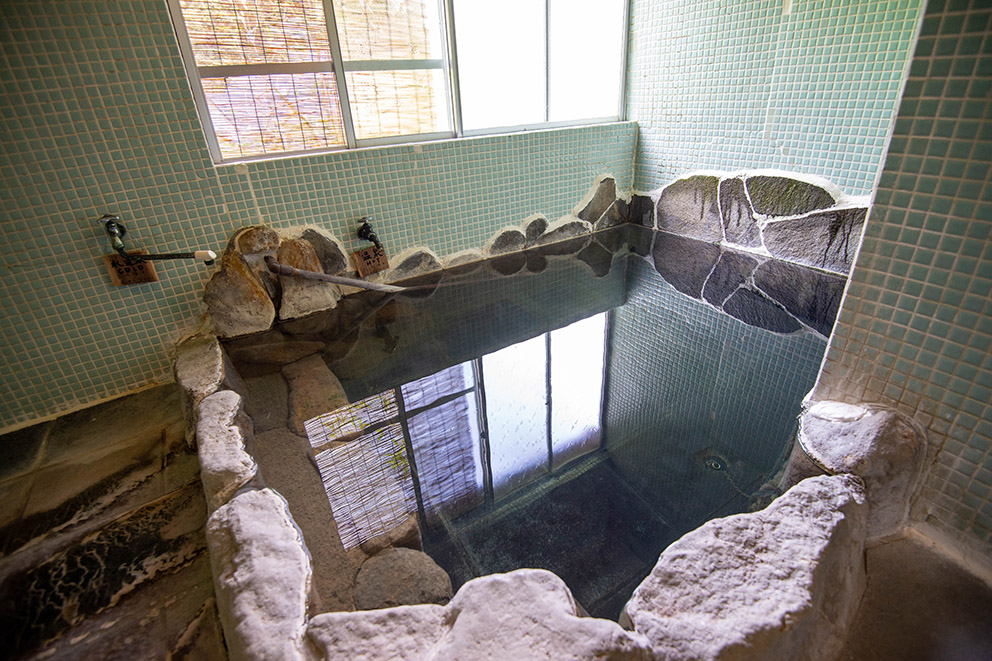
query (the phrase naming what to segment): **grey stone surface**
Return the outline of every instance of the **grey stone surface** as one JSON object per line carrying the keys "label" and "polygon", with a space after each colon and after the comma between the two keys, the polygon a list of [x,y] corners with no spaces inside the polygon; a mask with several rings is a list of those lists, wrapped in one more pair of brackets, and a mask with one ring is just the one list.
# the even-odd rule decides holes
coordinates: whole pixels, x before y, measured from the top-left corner
{"label": "grey stone surface", "polygon": [[255,431],[259,433],[275,428],[284,428],[288,426],[289,397],[288,386],[280,371],[246,379],[246,383],[250,398],[253,404],[252,411],[252,418]]}
{"label": "grey stone surface", "polygon": [[200,475],[209,508],[213,511],[228,501],[237,490],[254,479],[257,473],[256,464],[245,448],[252,432],[250,419],[245,415],[241,407],[241,397],[232,391],[221,390],[203,399],[198,406],[197,442],[200,465]]}
{"label": "grey stone surface", "polygon": [[425,247],[416,247],[405,250],[389,260],[393,266],[385,271],[370,276],[369,280],[380,282],[395,282],[437,271],[442,268],[441,262],[433,251]]}
{"label": "grey stone surface", "polygon": [[[282,292],[279,311],[279,319],[291,319],[334,307],[342,296],[337,286],[330,283],[289,276],[279,276]],[[321,273],[322,268],[314,249],[308,241],[301,239],[286,239],[280,244],[276,259],[279,263],[299,269]]]}
{"label": "grey stone surface", "polygon": [[627,202],[621,199],[617,199],[610,206],[594,224],[593,228],[597,231],[620,225],[627,222],[628,206]]}
{"label": "grey stone surface", "polygon": [[355,604],[360,611],[414,604],[446,604],[452,598],[452,586],[448,575],[424,552],[407,548],[388,548],[365,560],[355,579]]}
{"label": "grey stone surface", "polygon": [[360,612],[323,614],[312,619],[308,629],[308,637],[324,659],[398,659],[423,660],[470,659],[474,661],[594,659],[613,660],[646,660],[651,658],[647,640],[639,634],[625,631],[612,621],[578,616],[579,610],[570,592],[560,578],[544,570],[522,569],[510,573],[485,576],[465,583],[447,606],[421,605]]}
{"label": "grey stone surface", "polygon": [[721,254],[719,247],[706,242],[680,236],[666,232],[656,232],[652,252],[653,262],[656,270],[665,280],[679,291],[694,298],[701,298],[703,286]]}
{"label": "grey stone surface", "polygon": [[779,303],[793,316],[825,337],[829,336],[834,324],[839,308],[846,280],[843,278],[812,269],[777,260],[769,260],[757,268],[754,273],[754,283],[760,290]]}
{"label": "grey stone surface", "polygon": [[722,222],[718,206],[718,177],[709,175],[694,175],[674,181],[662,190],[656,209],[657,229],[704,241],[717,242],[723,239]]}
{"label": "grey stone surface", "polygon": [[846,275],[850,272],[868,209],[859,207],[815,213],[799,218],[769,222],[762,232],[765,247],[773,256],[806,265],[825,269]]}
{"label": "grey stone surface", "polygon": [[470,248],[445,256],[442,261],[443,267],[446,269],[473,263],[481,262],[485,257],[479,249]]}
{"label": "grey stone surface", "polygon": [[800,323],[774,302],[758,293],[748,289],[737,289],[724,303],[722,309],[732,316],[750,325],[779,333],[792,333],[803,328]]}
{"label": "grey stone surface", "polygon": [[748,281],[758,263],[754,258],[734,251],[724,250],[721,254],[719,260],[705,282],[702,292],[702,296],[706,301],[719,308],[728,297],[741,285]]}
{"label": "grey stone surface", "polygon": [[826,189],[808,182],[781,176],[756,175],[746,177],[746,186],[755,211],[766,216],[785,216],[800,215],[835,205],[835,199]]}
{"label": "grey stone surface", "polygon": [[761,234],[745,192],[744,181],[738,177],[721,180],[719,187],[720,206],[725,236],[726,241],[748,247],[761,247]]}
{"label": "grey stone surface", "polygon": [[614,177],[600,175],[591,189],[573,211],[574,215],[581,219],[591,223],[596,223],[607,211],[613,204],[616,199],[616,186]]}
{"label": "grey stone surface", "polygon": [[275,307],[269,293],[241,255],[233,251],[227,251],[222,258],[220,270],[211,277],[204,290],[204,301],[214,322],[220,337],[234,337],[266,330],[271,326],[275,318]]}
{"label": "grey stone surface", "polygon": [[235,235],[235,243],[239,251],[243,254],[271,253],[277,250],[280,242],[279,236],[275,230],[262,226],[252,226],[238,231]]}
{"label": "grey stone surface", "polygon": [[416,514],[410,514],[405,520],[390,530],[365,541],[360,544],[361,549],[365,554],[372,556],[389,547],[400,547],[423,551],[420,527]]}
{"label": "grey stone surface", "polygon": [[535,214],[525,219],[522,225],[522,230],[525,234],[527,247],[534,246],[541,235],[547,230],[549,223],[546,217],[540,214]]}
{"label": "grey stone surface", "polygon": [[3,435],[0,439],[0,482],[25,474],[38,466],[44,453],[45,445],[53,424],[52,422],[44,422]]}
{"label": "grey stone surface", "polygon": [[655,203],[649,196],[645,195],[634,194],[631,199],[628,215],[629,222],[645,227],[651,228],[655,227],[654,213],[655,209]]}
{"label": "grey stone surface", "polygon": [[612,267],[613,253],[609,251],[600,244],[594,241],[577,253],[576,257],[590,268],[596,277],[603,277],[609,273]]}
{"label": "grey stone surface", "polygon": [[488,240],[483,249],[483,256],[490,257],[523,250],[527,243],[526,236],[522,230],[516,227],[511,226],[502,228]]}
{"label": "grey stone surface", "polygon": [[311,244],[316,254],[324,273],[332,275],[339,275],[350,269],[349,257],[342,243],[328,231],[316,226],[306,226],[301,233],[301,238]]}
{"label": "grey stone surface", "polygon": [[279,340],[269,343],[238,347],[232,347],[230,351],[231,356],[236,362],[257,363],[265,363],[281,365],[293,362],[322,350],[326,344],[322,341],[288,340],[280,338]]}
{"label": "grey stone surface", "polygon": [[205,333],[198,333],[180,341],[176,346],[176,355],[173,365],[173,371],[180,390],[180,400],[185,422],[187,441],[192,445],[194,441],[197,421],[197,406],[202,399],[221,388],[225,375],[225,366],[223,352],[216,337]]}
{"label": "grey stone surface", "polygon": [[648,578],[638,586],[624,611],[637,632],[649,638],[656,659],[835,659],[841,649],[864,590],[864,546],[867,509],[862,485],[849,475],[806,479],[760,511],[712,520],[673,543],[662,554]]}
{"label": "grey stone surface", "polygon": [[905,414],[877,406],[855,406],[837,402],[823,401],[812,404],[800,416],[799,442],[806,453],[830,473],[851,473],[864,480],[868,499],[868,538],[878,538],[897,533],[905,523],[909,505],[922,473],[927,451],[926,439]]}
{"label": "grey stone surface", "polygon": [[343,547],[323,483],[310,457],[310,445],[307,439],[284,429],[277,428],[257,435],[254,444],[254,455],[267,486],[275,490],[286,499],[294,522],[299,528],[311,557],[312,577],[311,612],[316,613],[328,611],[353,610],[355,577],[359,568]]}
{"label": "grey stone surface", "polygon": [[564,216],[549,224],[546,230],[537,240],[537,245],[543,246],[558,242],[583,236],[592,232],[592,224],[573,216]]}
{"label": "grey stone surface", "polygon": [[347,396],[338,379],[330,370],[320,356],[312,355],[284,366],[282,372],[288,385],[289,395],[289,429],[298,435],[306,436],[304,421],[334,410],[348,403]]}
{"label": "grey stone surface", "polygon": [[271,489],[243,491],[212,514],[207,521],[206,532],[218,609],[229,651],[234,659],[289,660],[308,658],[304,639],[311,574],[308,554],[283,498]]}

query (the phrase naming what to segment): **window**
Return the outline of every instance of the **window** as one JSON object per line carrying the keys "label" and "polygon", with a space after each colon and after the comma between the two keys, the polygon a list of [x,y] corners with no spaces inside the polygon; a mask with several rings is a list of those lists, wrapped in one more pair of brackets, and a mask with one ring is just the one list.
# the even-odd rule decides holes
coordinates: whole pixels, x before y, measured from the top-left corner
{"label": "window", "polygon": [[607,314],[603,313],[433,374],[308,420],[304,425],[346,550],[399,526],[416,510],[427,525],[435,525],[444,517],[453,519],[485,503],[497,501],[600,446]]}
{"label": "window", "polygon": [[218,163],[320,151],[576,123],[617,120],[621,116],[626,1],[622,0],[506,0],[496,3],[473,0],[168,0],[180,47],[212,158]]}

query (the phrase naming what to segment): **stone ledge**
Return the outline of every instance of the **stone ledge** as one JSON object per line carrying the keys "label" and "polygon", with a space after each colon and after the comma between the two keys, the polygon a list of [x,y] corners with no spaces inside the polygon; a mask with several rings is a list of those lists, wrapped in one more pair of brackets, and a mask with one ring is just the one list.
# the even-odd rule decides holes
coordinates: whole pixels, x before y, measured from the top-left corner
{"label": "stone ledge", "polygon": [[223,390],[214,393],[203,399],[198,407],[197,437],[201,479],[206,496],[209,509],[214,510],[225,504],[237,491],[257,476],[256,463],[246,449],[246,438],[251,432],[251,422],[241,407],[242,399],[236,392]]}
{"label": "stone ledge", "polygon": [[764,510],[712,520],[673,543],[661,555],[650,575],[635,591],[624,612],[630,623],[650,640],[656,658],[701,659],[835,659],[841,649],[865,587],[864,559],[867,507],[863,484],[855,477],[844,475],[810,478],[793,487]]}

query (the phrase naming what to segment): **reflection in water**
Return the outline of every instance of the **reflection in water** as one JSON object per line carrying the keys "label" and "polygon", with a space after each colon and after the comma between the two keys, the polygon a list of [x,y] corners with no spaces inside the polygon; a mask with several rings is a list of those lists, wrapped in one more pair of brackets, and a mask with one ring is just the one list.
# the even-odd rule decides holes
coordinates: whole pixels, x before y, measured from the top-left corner
{"label": "reflection in water", "polygon": [[[629,225],[581,239],[570,257],[532,251],[431,276],[432,289],[386,299],[371,292],[344,298],[336,310],[280,325],[281,342],[324,346],[320,354],[356,403],[307,422],[307,429],[342,538],[349,547],[382,533],[415,512],[419,515],[425,550],[450,574],[455,588],[474,576],[522,567],[546,567],[564,578],[583,607],[593,615],[614,618],[668,542],[711,518],[744,510],[780,465],[803,394],[810,388],[826,343],[811,332],[783,335],[749,326],[679,292],[659,276],[651,260],[652,231]],[[257,375],[272,367],[239,363],[238,368]],[[251,355],[240,339],[237,356]]]}

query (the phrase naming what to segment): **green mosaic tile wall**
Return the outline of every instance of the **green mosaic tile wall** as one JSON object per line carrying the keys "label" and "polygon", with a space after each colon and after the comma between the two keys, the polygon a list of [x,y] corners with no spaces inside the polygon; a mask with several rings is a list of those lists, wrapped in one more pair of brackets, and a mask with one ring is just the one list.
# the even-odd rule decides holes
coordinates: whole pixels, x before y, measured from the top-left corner
{"label": "green mosaic tile wall", "polygon": [[925,14],[865,238],[816,389],[817,397],[886,402],[916,416],[926,427],[931,441],[944,446],[929,473],[913,514],[948,530],[963,532],[992,543],[992,185],[992,29],[992,6],[979,0],[931,0]]}
{"label": "green mosaic tile wall", "polygon": [[639,124],[635,185],[640,190],[652,190],[689,171],[698,169],[775,168],[824,176],[852,195],[870,194],[880,166],[920,16],[922,0],[752,0],[727,2],[723,0],[632,0],[628,79],[628,116]]}
{"label": "green mosaic tile wall", "polygon": [[613,173],[621,190],[630,188],[636,126],[628,123],[342,153],[215,168],[209,159],[163,1],[135,0],[110,3],[42,0],[0,2],[0,123],[2,127],[0,281],[5,296],[0,336],[0,430],[170,379],[167,349],[201,314],[200,292],[212,269],[184,262],[159,262],[160,283],[112,288],[99,257],[110,249],[95,220],[105,212],[119,213],[128,229],[127,245],[168,252],[192,247],[222,249],[231,230],[244,224],[262,222],[278,227],[313,221],[332,230],[357,249],[358,239],[350,239],[357,217],[370,215],[388,250],[394,253],[414,245],[427,245],[441,255],[482,244],[495,230],[537,211],[558,218],[580,200],[599,173]]}

